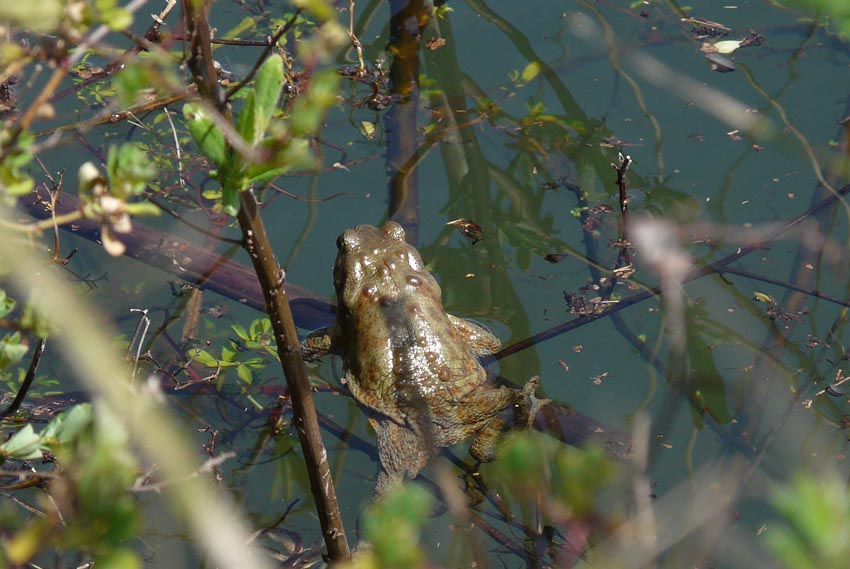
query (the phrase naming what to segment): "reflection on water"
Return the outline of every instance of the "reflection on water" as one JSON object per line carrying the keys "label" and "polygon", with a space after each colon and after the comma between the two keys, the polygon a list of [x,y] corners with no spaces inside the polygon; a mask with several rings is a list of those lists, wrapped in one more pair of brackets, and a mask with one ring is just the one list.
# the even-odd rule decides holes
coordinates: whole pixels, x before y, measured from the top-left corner
{"label": "reflection on water", "polygon": [[[345,228],[392,219],[402,222],[442,287],[448,311],[489,324],[509,348],[490,369],[516,386],[539,374],[547,397],[569,405],[595,424],[633,434],[636,454],[600,492],[597,519],[567,528],[562,510],[538,521],[534,506],[518,503],[510,520],[492,493],[474,509],[481,531],[472,542],[451,526],[470,519],[443,511],[427,525],[423,540],[431,560],[454,567],[478,558],[514,567],[550,563],[558,546],[587,529],[593,555],[622,567],[648,563],[660,548],[677,565],[743,566],[769,559],[757,531],[776,515],[764,489],[785,483],[798,471],[845,470],[847,397],[843,394],[848,209],[835,195],[845,184],[846,129],[835,120],[848,114],[847,102],[834,95],[834,76],[846,67],[846,45],[822,27],[802,25],[794,14],[771,4],[727,9],[706,0],[692,3],[689,11],[654,3],[630,7],[608,2],[490,4],[474,0],[434,6],[423,2],[359,3],[354,26],[371,73],[389,72],[389,81],[344,78],[343,99],[317,142],[324,164],[319,172],[283,175],[265,195],[265,211],[289,280],[321,298],[331,297],[334,240]],[[197,432],[198,449],[214,440],[216,452],[233,451],[237,457],[219,466],[221,489],[235,495],[258,528],[270,528],[262,543],[284,557],[317,560],[320,538],[286,402],[279,406],[283,382],[256,335],[240,336],[258,314],[238,300],[207,295],[199,314],[198,342],[218,359],[228,350],[250,369],[251,383],[236,375],[238,366],[222,370],[220,390],[194,385],[170,392],[168,399]],[[171,327],[173,314],[184,314],[186,299],[166,282],[175,279],[125,260],[119,265],[100,261],[101,249],[82,243],[69,268],[83,274],[108,271],[110,283],[89,293],[115,314],[148,307],[158,328],[150,356],[164,368],[177,369],[187,356]],[[319,407],[348,528],[354,529],[373,487],[373,438],[360,412],[340,387],[338,362],[315,369]],[[205,248],[226,249],[216,238],[233,232],[210,222],[206,165],[190,157],[177,172],[171,128],[152,133],[123,123],[98,127],[76,151],[92,154],[106,136],[142,141],[172,161],[159,196],[214,234],[204,236],[172,220],[154,223]],[[635,274],[622,273],[621,206],[616,169],[621,151],[634,161],[623,179],[630,214],[668,220],[671,237],[695,262],[682,287],[681,319],[671,323],[662,277],[649,265],[647,251],[631,250]],[[265,38],[276,15],[252,6],[215,4],[211,18],[221,38]],[[753,30],[766,41],[727,53],[736,70],[719,74],[704,57],[705,43],[744,39]],[[216,53],[238,79],[257,58],[247,46],[222,45]],[[442,467],[464,460],[453,456],[425,470],[427,489],[454,479],[464,471]],[[353,104],[355,90],[371,86],[392,98],[389,107]],[[445,224],[461,218],[482,228],[476,243]],[[151,536],[152,549],[182,549],[182,536]],[[77,171],[65,149],[44,154],[52,165]],[[806,212],[811,214],[781,234],[770,232]],[[656,542],[639,523],[657,523]],[[377,129],[367,137],[362,122]],[[329,304],[319,304],[327,322]]]}

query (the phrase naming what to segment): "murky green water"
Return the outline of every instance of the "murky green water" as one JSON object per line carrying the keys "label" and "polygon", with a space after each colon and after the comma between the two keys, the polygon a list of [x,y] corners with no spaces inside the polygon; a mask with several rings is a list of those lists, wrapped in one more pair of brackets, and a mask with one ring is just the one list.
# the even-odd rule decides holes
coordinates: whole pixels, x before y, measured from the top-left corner
{"label": "murky green water", "polygon": [[[627,179],[631,217],[649,214],[674,221],[696,268],[742,248],[752,228],[792,219],[847,182],[841,150],[845,134],[837,121],[846,115],[847,45],[822,27],[810,28],[796,12],[756,0],[729,5],[703,0],[680,13],[673,3],[580,2],[450,3],[452,11],[428,24],[422,39],[445,38],[445,47],[420,50],[420,95],[414,111],[419,126],[403,134],[422,156],[407,183],[418,188],[418,199],[395,217],[412,224],[415,241],[442,286],[449,311],[491,325],[507,345],[578,317],[567,312],[565,291],[592,299],[600,292],[579,290],[616,267],[619,216],[615,170],[619,149],[634,161]],[[847,210],[841,205],[824,212],[823,224],[772,242],[729,266],[775,279],[772,284],[726,273],[694,279],[684,287],[688,375],[667,374],[670,353],[661,300],[651,299],[535,345],[500,361],[497,370],[516,385],[539,373],[545,394],[613,427],[629,431],[637,415],[649,417],[650,479],[661,517],[702,503],[663,500],[680,484],[694,492],[716,481],[698,474],[707,466],[740,464],[745,474],[737,486],[710,488],[716,501],[730,501],[728,520],[706,526],[705,553],[688,537],[669,554],[670,566],[745,567],[745,560],[767,559],[758,533],[774,522],[765,491],[803,467],[845,469],[846,437],[837,427],[848,399],[814,395],[842,369],[846,338],[842,306],[806,295],[796,296],[779,283],[798,282],[800,287],[847,300]],[[329,118],[320,142],[326,168],[319,174],[282,177],[275,184],[297,197],[267,193],[265,216],[290,281],[330,298],[336,235],[355,224],[379,224],[388,218],[387,164],[387,112],[341,104]],[[309,546],[320,538],[294,437],[268,432],[268,412],[283,381],[273,366],[256,373],[251,387],[228,374],[223,397],[190,390],[172,397],[189,428],[218,430],[217,452],[234,451],[238,457],[223,466],[223,486],[235,495],[258,528],[271,524],[293,500],[298,502],[284,525]],[[90,292],[129,334],[135,324],[121,317],[130,308],[176,307],[166,277],[130,260],[103,264],[100,248],[84,243],[70,267],[79,273],[108,271],[109,282]],[[327,443],[349,532],[371,495],[375,466],[368,454],[329,434]],[[765,43],[733,52],[735,73],[712,72],[684,16],[701,17],[732,29],[728,39],[762,34]],[[358,30],[367,59],[388,65],[388,5],[362,2]],[[373,439],[362,415],[348,399],[325,391],[315,397],[323,416],[370,443]],[[450,515],[435,518],[424,537],[435,562],[453,566],[468,562],[448,530]],[[184,550],[183,537],[159,526],[149,541],[151,563],[178,567]],[[230,323],[247,324],[260,315],[235,302],[208,294],[204,306],[225,305],[229,312],[202,325],[199,340]],[[638,273],[615,289],[615,301],[659,282],[639,253],[632,253]],[[258,55],[257,48],[227,48],[219,50],[220,62],[239,78]],[[212,18],[221,36],[247,13],[237,6],[215,6]],[[456,217],[474,220],[483,228],[482,240],[475,244],[445,225]],[[633,500],[628,484],[613,486],[605,499],[628,510]],[[482,547],[511,567],[525,564],[484,537]],[[778,308],[793,312],[770,320],[767,304],[752,300],[756,291],[774,297]],[[801,250],[801,235],[827,237],[837,256],[829,257],[823,244]],[[160,220],[159,226],[204,245],[204,239],[173,221]],[[753,115],[765,122],[767,134],[748,135],[746,125]],[[159,358],[174,357],[162,335],[150,349]],[[316,370],[321,379],[337,385],[331,362]],[[365,120],[377,129],[372,140],[358,132]],[[365,87],[347,83],[343,92],[351,98]],[[582,207],[591,209],[591,222],[577,215]],[[549,254],[563,255],[555,265],[543,258]],[[255,409],[246,392],[265,408]],[[585,202],[571,189],[582,188]],[[788,397],[803,389],[796,403]]]}

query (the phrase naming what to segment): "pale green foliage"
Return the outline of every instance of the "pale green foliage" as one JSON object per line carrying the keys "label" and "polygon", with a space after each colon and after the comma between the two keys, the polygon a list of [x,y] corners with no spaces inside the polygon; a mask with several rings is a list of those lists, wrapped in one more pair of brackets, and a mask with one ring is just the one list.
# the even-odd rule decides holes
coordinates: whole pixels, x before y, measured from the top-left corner
{"label": "pale green foliage", "polygon": [[99,566],[132,569],[140,566],[138,556],[126,545],[134,538],[139,527],[137,506],[129,491],[136,477],[136,463],[128,446],[129,438],[122,422],[100,405],[81,404],[53,419],[38,435],[28,423],[0,448],[0,455],[5,459],[35,459],[50,451],[55,457],[59,466],[53,473],[56,477],[52,483],[50,509],[58,508],[63,520],[61,526],[44,518],[25,526],[5,541],[4,553],[14,565],[23,565],[42,548],[48,547],[58,550],[84,550],[91,553]]}
{"label": "pale green foliage", "polygon": [[[259,158],[243,156],[231,150],[213,113],[198,103],[185,104],[183,111],[190,133],[203,154],[216,168],[215,176],[221,184],[221,208],[227,214],[236,215],[239,206],[237,194],[259,183],[273,179],[293,169],[309,167],[315,161],[309,149],[309,140],[321,127],[322,121],[328,110],[336,104],[336,97],[339,87],[339,78],[334,70],[317,71],[311,79],[310,88],[298,97],[288,121],[279,118],[278,104],[285,80],[283,62],[280,56],[272,55],[260,67],[253,85],[235,122],[236,130],[245,142],[258,151]],[[336,28],[329,23],[323,29]],[[217,120],[228,120],[222,116]]]}
{"label": "pale green foliage", "polygon": [[85,216],[96,220],[100,223],[102,241],[105,249],[110,255],[119,256],[125,252],[124,244],[114,237],[113,233],[126,234],[132,231],[131,215],[159,215],[159,209],[151,203],[129,201],[134,197],[143,194],[149,181],[155,177],[156,169],[145,151],[132,144],[126,144],[119,147],[110,147],[107,162],[108,180],[101,175],[96,166],[89,162],[83,164],[79,171],[79,197],[86,204],[82,212]]}
{"label": "pale green foliage", "polygon": [[[15,146],[9,149],[6,156],[0,163],[0,196],[12,206],[16,198],[27,194],[34,188],[34,180],[24,169],[33,161],[33,155],[30,149],[33,139],[31,135],[24,133],[17,140]],[[4,137],[0,132],[0,143]]]}
{"label": "pale green foliage", "polygon": [[[252,163],[244,157],[229,151],[223,134],[210,112],[198,103],[190,103],[184,106],[183,113],[193,138],[203,153],[217,169],[216,176],[222,185],[222,208],[230,215],[235,215],[238,210],[238,192],[246,190],[259,181],[280,175],[291,166],[273,154],[261,163]],[[267,147],[271,150],[283,150],[292,142],[285,129],[277,128],[272,138],[266,138],[284,84],[283,61],[279,56],[273,55],[266,60],[258,71],[254,85],[236,122],[237,130],[244,140],[254,147]]]}
{"label": "pale green foliage", "polygon": [[352,565],[358,567],[395,568],[407,568],[414,569],[425,566],[426,556],[419,542],[420,531],[433,507],[433,499],[429,493],[417,484],[404,484],[391,489],[365,512],[363,520],[364,533],[371,549],[365,549],[353,558]]}
{"label": "pale green foliage", "polygon": [[142,96],[154,94],[165,97],[172,92],[181,88],[175,61],[159,51],[142,52],[137,59],[132,59],[125,64],[119,73],[115,74],[114,85],[121,106],[125,107],[137,104]]}
{"label": "pale green foliage", "polygon": [[58,0],[32,0],[25,2],[14,0],[0,0],[0,21],[9,22],[21,27],[37,32],[48,32],[56,29],[62,17],[62,3]]}
{"label": "pale green foliage", "polygon": [[774,492],[773,502],[783,517],[785,523],[770,526],[765,536],[768,544],[787,568],[800,569],[838,569],[846,567],[850,558],[850,498],[846,482],[842,481],[836,472],[824,476],[798,475],[790,485],[782,487]]}
{"label": "pale green foliage", "polygon": [[[221,357],[215,357],[210,351],[197,349],[189,351],[190,358],[210,369],[219,370],[217,387],[222,388],[224,377],[224,372],[229,369],[235,369],[238,377],[247,384],[253,384],[253,371],[263,370],[269,364],[264,356],[278,357],[271,324],[269,318],[261,318],[253,321],[247,330],[239,324],[232,325],[232,330],[239,336],[239,341],[229,340],[221,349]],[[250,352],[260,355],[251,355]]]}
{"label": "pale green foliage", "polygon": [[0,341],[0,369],[5,369],[12,365],[20,362],[29,349],[28,345],[22,341],[22,337],[20,332],[14,332],[5,334]]}
{"label": "pale green foliage", "polygon": [[498,459],[493,463],[494,487],[501,489],[504,495],[515,500],[516,504],[522,507],[537,503],[540,496],[544,497],[550,512],[558,510],[571,519],[590,516],[594,513],[599,494],[608,484],[615,473],[615,465],[605,455],[604,451],[594,446],[583,450],[567,446],[541,433],[530,431],[517,433],[509,437],[500,445],[497,455]]}
{"label": "pale green foliage", "polygon": [[845,37],[850,37],[850,3],[846,0],[795,0],[794,3],[800,5],[817,12],[831,19]]}
{"label": "pale green foliage", "polygon": [[111,192],[116,197],[125,200],[143,193],[146,187],[147,182],[155,177],[156,171],[153,164],[144,151],[132,144],[126,144],[119,147],[110,146],[108,153],[107,164],[108,179]]}

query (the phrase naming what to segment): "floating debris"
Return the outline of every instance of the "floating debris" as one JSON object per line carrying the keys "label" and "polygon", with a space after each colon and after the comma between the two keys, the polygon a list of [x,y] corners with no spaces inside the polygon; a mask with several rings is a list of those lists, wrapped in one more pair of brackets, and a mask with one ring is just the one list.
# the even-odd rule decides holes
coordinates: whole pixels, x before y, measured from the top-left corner
{"label": "floating debris", "polygon": [[446,225],[458,229],[459,232],[465,236],[471,239],[474,244],[482,239],[483,228],[473,221],[464,218],[460,218],[446,223]]}
{"label": "floating debris", "polygon": [[565,176],[561,176],[550,182],[541,183],[539,188],[546,190],[553,190],[558,188],[567,186],[570,184],[568,178]]}
{"label": "floating debris", "polygon": [[735,71],[736,67],[732,59],[718,53],[706,53],[705,57],[709,62],[712,70],[721,73],[726,73]]}
{"label": "floating debris", "polygon": [[707,20],[703,18],[683,18],[682,21],[696,25],[691,29],[691,33],[695,38],[700,39],[723,37],[731,33],[732,29],[721,24]]}
{"label": "floating debris", "polygon": [[442,37],[435,37],[426,41],[425,45],[427,49],[432,50],[436,50],[446,45],[446,39]]}

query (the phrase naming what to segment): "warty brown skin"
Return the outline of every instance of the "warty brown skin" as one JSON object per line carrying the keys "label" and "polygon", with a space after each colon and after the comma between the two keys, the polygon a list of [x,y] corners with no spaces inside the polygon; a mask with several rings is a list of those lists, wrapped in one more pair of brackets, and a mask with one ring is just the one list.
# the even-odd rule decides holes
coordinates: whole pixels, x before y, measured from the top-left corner
{"label": "warty brown skin", "polygon": [[447,314],[442,306],[440,286],[426,269],[418,251],[406,242],[403,227],[392,221],[379,228],[365,224],[346,231],[337,239],[338,253],[334,269],[334,280],[339,305],[336,323],[312,334],[301,344],[306,359],[315,359],[332,352],[343,357],[343,382],[366,413],[377,437],[377,445],[382,469],[376,484],[376,494],[382,494],[391,484],[416,476],[436,451],[475,434],[471,452],[478,460],[490,460],[504,424],[503,412],[515,406],[523,408],[527,423],[543,403],[533,397],[537,381],[533,379],[521,390],[491,385],[477,356],[495,353],[502,344],[493,334],[475,323]]}

